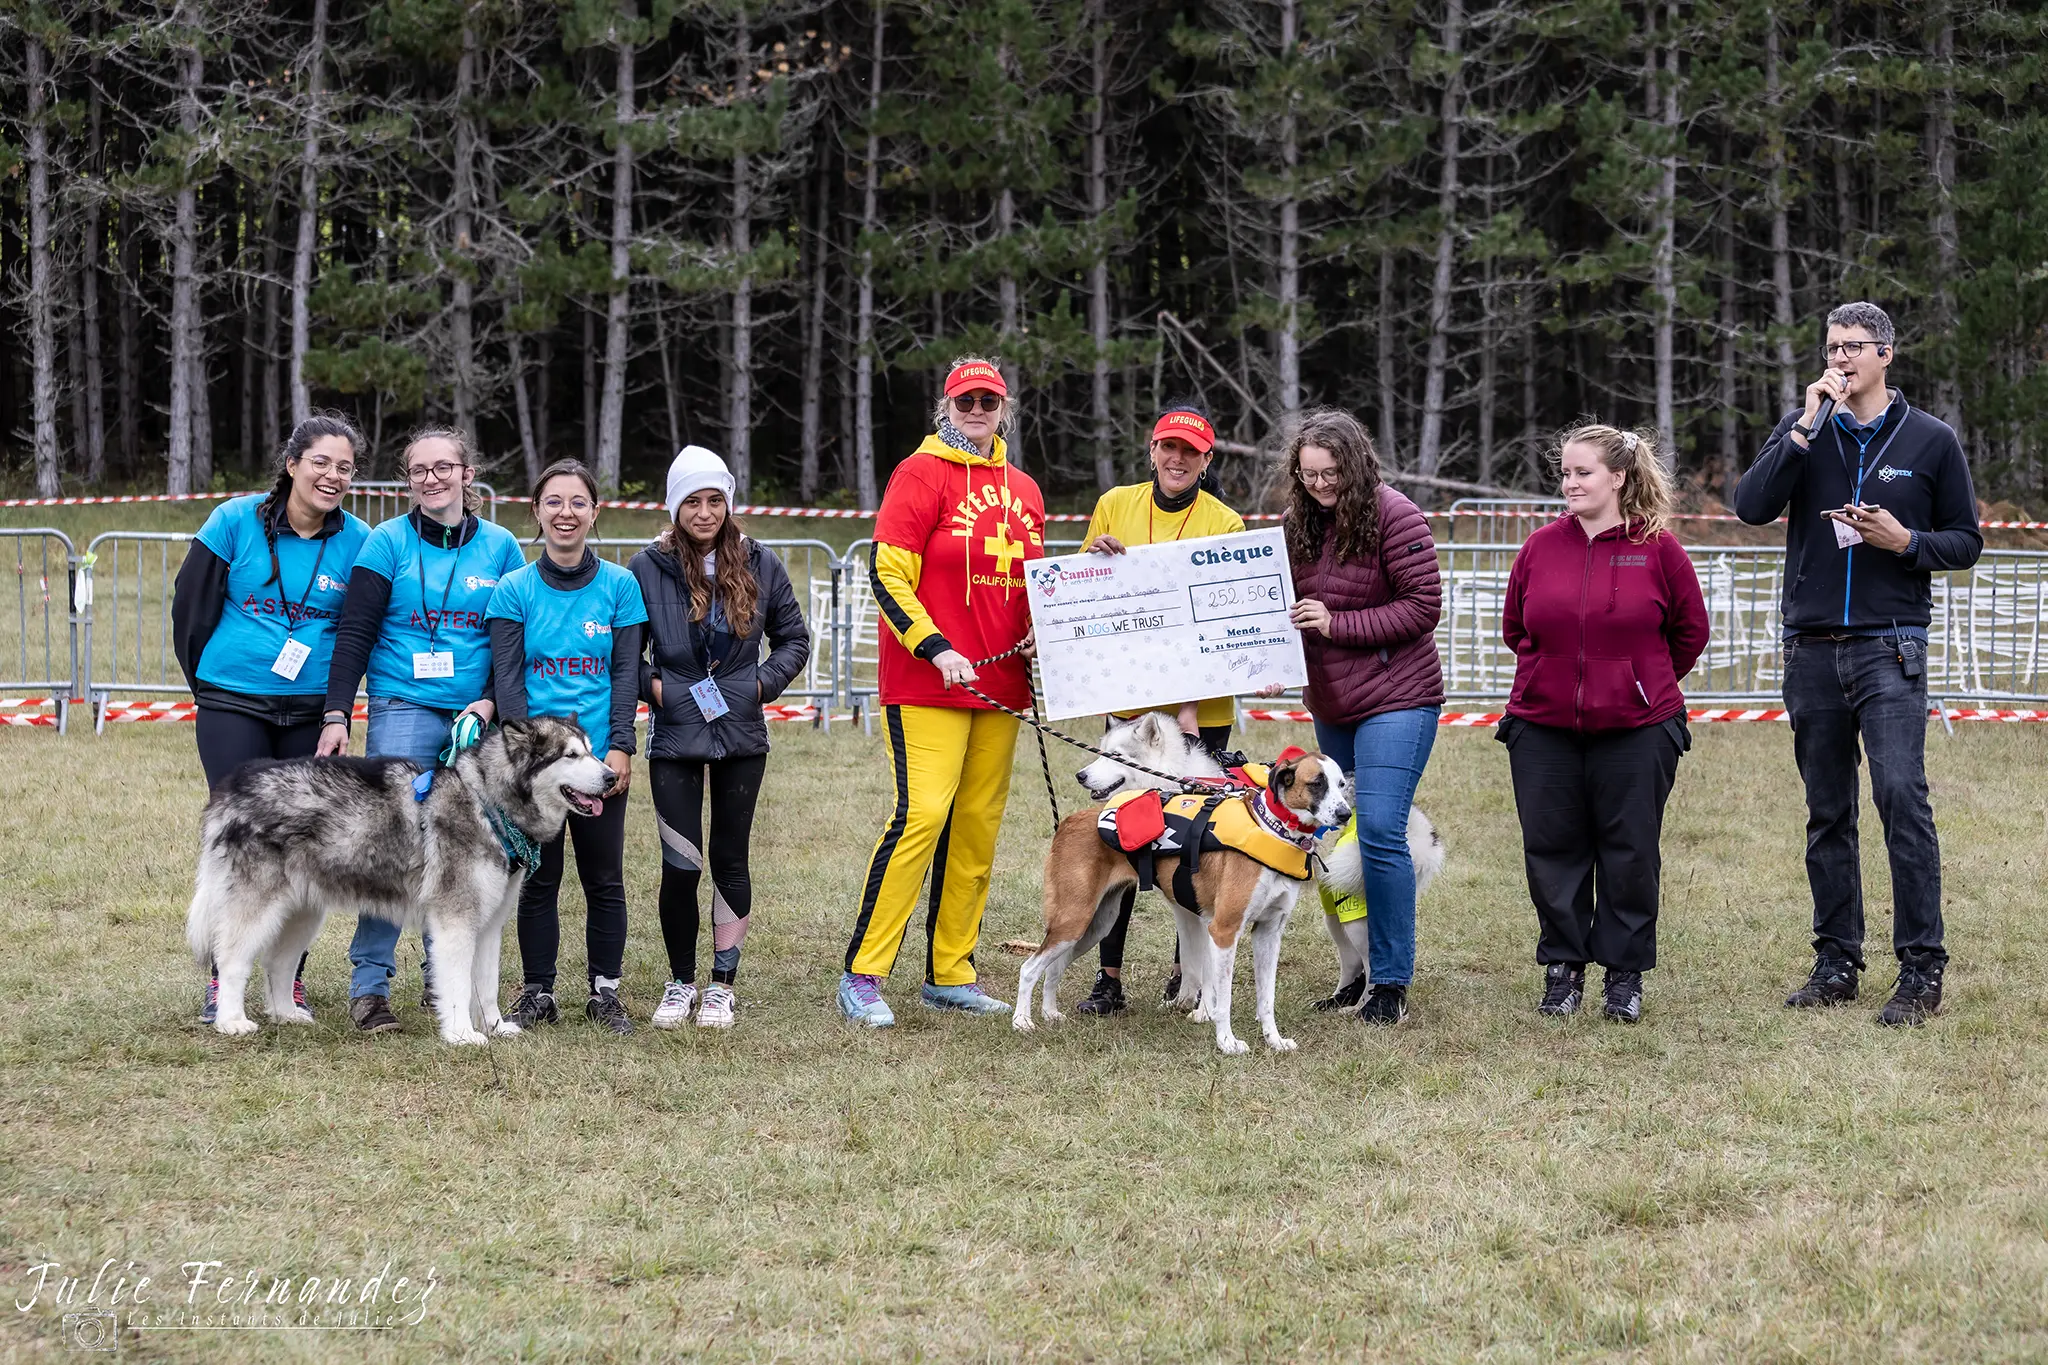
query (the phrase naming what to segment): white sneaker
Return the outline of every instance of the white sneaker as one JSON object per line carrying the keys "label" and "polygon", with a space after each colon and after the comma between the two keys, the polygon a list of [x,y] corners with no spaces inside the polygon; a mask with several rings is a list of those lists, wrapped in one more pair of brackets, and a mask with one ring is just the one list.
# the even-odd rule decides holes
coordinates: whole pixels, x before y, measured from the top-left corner
{"label": "white sneaker", "polygon": [[735,1014],[735,994],[730,986],[715,982],[704,991],[702,1006],[698,1012],[697,1023],[700,1028],[729,1028],[733,1026]]}
{"label": "white sneaker", "polygon": [[670,980],[665,986],[661,1002],[654,1011],[651,1022],[655,1027],[669,1029],[678,1027],[687,1021],[698,996],[696,984]]}

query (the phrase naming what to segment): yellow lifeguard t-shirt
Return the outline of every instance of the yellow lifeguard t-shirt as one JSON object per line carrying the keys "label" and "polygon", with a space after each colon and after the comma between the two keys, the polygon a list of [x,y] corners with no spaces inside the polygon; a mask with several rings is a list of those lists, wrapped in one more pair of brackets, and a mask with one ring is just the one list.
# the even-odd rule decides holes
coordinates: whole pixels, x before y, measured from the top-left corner
{"label": "yellow lifeguard t-shirt", "polygon": [[[1116,487],[1102,494],[1093,511],[1084,543],[1092,542],[1098,535],[1109,534],[1128,547],[1242,532],[1246,528],[1242,517],[1207,491],[1198,491],[1193,503],[1181,512],[1162,512],[1153,502],[1153,483],[1148,482]],[[1235,717],[1232,697],[1201,699],[1198,709],[1198,724],[1204,727],[1232,725]],[[1119,719],[1130,719],[1149,709],[1172,715],[1178,706],[1164,705],[1116,714]]]}

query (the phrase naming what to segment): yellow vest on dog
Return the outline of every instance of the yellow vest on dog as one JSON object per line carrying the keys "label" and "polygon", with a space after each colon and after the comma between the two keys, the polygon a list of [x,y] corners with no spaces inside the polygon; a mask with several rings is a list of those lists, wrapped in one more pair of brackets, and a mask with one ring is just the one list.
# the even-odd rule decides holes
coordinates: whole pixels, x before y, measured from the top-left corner
{"label": "yellow vest on dog", "polygon": [[[1318,891],[1325,913],[1336,918],[1342,924],[1367,918],[1369,906],[1363,896],[1337,893],[1324,884],[1319,884]],[[1341,828],[1331,852],[1348,843],[1355,844],[1357,837],[1355,816]]]}
{"label": "yellow vest on dog", "polygon": [[[1293,880],[1306,880],[1310,875],[1310,849],[1273,833],[1257,820],[1242,797],[1228,797],[1214,805],[1198,853],[1234,850]],[[1187,846],[1193,826],[1206,805],[1218,799],[1211,794],[1191,793],[1161,797],[1167,832],[1138,854],[1180,854]],[[1113,795],[1098,819],[1098,830],[1105,843],[1123,852],[1116,833],[1116,812],[1123,804],[1146,795],[1149,788]]]}

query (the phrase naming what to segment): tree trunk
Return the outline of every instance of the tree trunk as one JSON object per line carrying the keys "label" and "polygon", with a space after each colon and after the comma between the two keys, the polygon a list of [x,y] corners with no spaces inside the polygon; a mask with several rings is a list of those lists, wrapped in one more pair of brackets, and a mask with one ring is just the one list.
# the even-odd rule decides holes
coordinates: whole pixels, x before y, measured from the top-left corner
{"label": "tree trunk", "polygon": [[[83,209],[80,298],[85,400],[85,478],[96,488],[106,479],[106,429],[104,400],[103,335],[99,286],[101,252],[103,248],[99,199],[89,195]],[[88,137],[91,156],[102,157],[102,100],[99,87],[99,63],[96,58],[91,65],[91,87],[89,96]]]}
{"label": "tree trunk", "polygon": [[679,453],[684,443],[682,439],[682,424],[679,406],[680,368],[675,339],[671,337],[668,316],[664,311],[656,316],[657,348],[661,365],[669,451]]}
{"label": "tree trunk", "polygon": [[[1089,319],[1093,353],[1091,394],[1092,438],[1096,479],[1099,490],[1106,491],[1116,484],[1110,382],[1110,278],[1107,241],[1096,242],[1089,272]],[[1108,30],[1103,0],[1090,0],[1088,20],[1091,28],[1091,107],[1090,111],[1088,192],[1091,226],[1102,232],[1108,214],[1108,187],[1106,113],[1108,97]]]}
{"label": "tree trunk", "polygon": [[1463,110],[1462,53],[1464,13],[1462,0],[1447,0],[1441,47],[1448,67],[1439,110],[1440,152],[1441,161],[1437,200],[1437,233],[1430,299],[1422,417],[1414,470],[1434,478],[1441,466],[1456,247],[1460,168],[1459,149]]}
{"label": "tree trunk", "polygon": [[[1010,430],[1006,438],[1009,449],[1008,458],[1013,465],[1022,466],[1021,450],[1024,424],[1023,392],[1015,342],[1020,330],[1020,308],[1018,280],[1007,267],[999,277],[999,333],[1002,339],[1001,369],[1010,394]],[[1016,202],[1013,190],[1006,184],[999,194],[997,206],[997,241],[1008,239],[1014,230]]]}
{"label": "tree trunk", "polygon": [[325,50],[327,41],[328,0],[313,0],[312,37],[306,65],[308,88],[299,177],[299,214],[294,258],[291,303],[291,348],[289,360],[289,384],[293,427],[311,414],[310,396],[304,373],[304,360],[310,345],[310,295],[318,231],[320,134],[323,111]]}
{"label": "tree trunk", "polygon": [[860,508],[873,510],[878,504],[873,424],[874,344],[874,256],[871,237],[878,229],[879,134],[877,128],[882,92],[885,13],[882,0],[874,0],[865,161],[865,172],[857,314],[857,341],[854,406],[855,472]]}
{"label": "tree trunk", "polygon": [[[621,477],[623,424],[630,314],[630,250],[633,223],[634,153],[630,135],[635,118],[635,50],[630,33],[620,33],[616,40],[616,96],[610,248],[610,287],[608,299],[602,406],[599,421],[595,471],[600,489],[609,494],[617,489]],[[620,16],[628,26],[637,19],[637,10],[633,0],[623,0]]]}
{"label": "tree trunk", "polygon": [[1780,35],[1774,11],[1766,13],[1765,74],[1765,101],[1770,111],[1765,137],[1771,224],[1773,315],[1780,409],[1789,409],[1797,404],[1799,392],[1794,357],[1794,304],[1792,291],[1785,139],[1786,133],[1777,111],[1782,102]]}
{"label": "tree trunk", "polygon": [[45,47],[32,35],[25,40],[27,60],[27,138],[30,278],[29,316],[33,371],[33,460],[39,497],[57,497],[61,491],[57,425],[57,390],[54,317],[54,277],[52,257],[48,127],[48,59]]}
{"label": "tree trunk", "polygon": [[1657,159],[1659,170],[1653,216],[1651,279],[1654,313],[1653,350],[1656,434],[1660,455],[1668,462],[1675,458],[1675,265],[1677,153],[1673,144],[1679,133],[1679,86],[1678,7],[1674,0],[1666,5],[1666,21],[1671,31],[1661,35],[1664,58],[1663,80],[1658,81],[1653,45],[1646,69],[1646,102],[1665,142]]}
{"label": "tree trunk", "polygon": [[452,214],[453,249],[450,342],[452,353],[454,426],[474,439],[475,399],[473,215],[477,204],[473,166],[479,133],[474,117],[479,41],[472,9],[465,7],[456,78]]}
{"label": "tree trunk", "polygon": [[[1495,483],[1498,346],[1502,329],[1496,316],[1497,297],[1495,279],[1497,264],[1491,256],[1485,262],[1480,301],[1480,380],[1478,398],[1478,483]],[[1489,156],[1486,168],[1488,189],[1483,206],[1484,219],[1491,222],[1493,206],[1491,189],[1494,166]]]}
{"label": "tree trunk", "polygon": [[280,448],[279,409],[280,399],[278,341],[280,314],[280,290],[277,276],[278,254],[277,231],[280,219],[274,199],[265,216],[262,267],[261,357],[263,362],[261,388],[261,453],[258,468]]}
{"label": "tree trunk", "polygon": [[[752,349],[753,335],[751,261],[752,171],[749,153],[742,149],[733,152],[729,229],[730,249],[740,272],[732,294],[729,363],[731,378],[728,394],[728,466],[734,480],[737,500],[748,502],[751,479],[752,384]],[[749,89],[753,67],[749,26],[743,6],[736,21],[735,57],[737,98],[744,99]]]}
{"label": "tree trunk", "polygon": [[1394,264],[1391,251],[1382,250],[1379,259],[1377,302],[1377,318],[1376,374],[1379,408],[1379,457],[1382,462],[1400,463],[1396,453],[1395,389],[1396,379],[1394,352],[1395,342],[1394,293]]}
{"label": "tree trunk", "polygon": [[805,317],[801,404],[801,446],[798,494],[800,504],[810,506],[818,494],[823,415],[824,320],[827,301],[826,255],[830,194],[829,166],[830,146],[823,138],[818,140],[812,227],[807,239],[809,302]]}
{"label": "tree trunk", "polygon": [[526,385],[526,378],[519,333],[508,328],[506,332],[508,356],[508,368],[514,393],[516,416],[525,476],[529,488],[535,483],[543,466]]}
{"label": "tree trunk", "polygon": [[[170,316],[170,394],[167,441],[167,493],[184,494],[192,491],[194,420],[193,378],[200,372],[196,263],[198,230],[197,195],[192,179],[197,170],[188,162],[179,168],[171,235],[172,289]],[[198,88],[203,76],[203,59],[196,45],[177,50],[175,59],[179,76],[178,123],[188,148],[196,141],[199,122]],[[197,28],[198,19],[189,6],[181,8],[179,17],[187,28]]]}
{"label": "tree trunk", "polygon": [[[1720,209],[1720,304],[1719,483],[1723,503],[1732,507],[1736,482],[1740,475],[1738,390],[1739,374],[1738,338],[1740,319],[1736,271],[1738,267],[1732,203],[1725,199]],[[1781,331],[1780,346],[1781,364],[1789,345],[1789,339]],[[1732,153],[1724,142],[1722,164],[1733,165]],[[1789,406],[1792,400],[1785,400],[1780,406]]]}
{"label": "tree trunk", "polygon": [[[533,414],[534,439],[537,455],[537,464],[543,467],[551,458],[551,426],[552,328],[541,332],[537,339],[534,377]],[[536,468],[533,472],[536,478],[540,469]]]}
{"label": "tree trunk", "polygon": [[195,285],[193,311],[193,343],[190,351],[191,433],[190,479],[192,491],[205,491],[211,487],[214,473],[214,439],[211,403],[211,379],[208,331],[204,318],[203,295]]}
{"label": "tree trunk", "polygon": [[[1276,348],[1276,405],[1281,419],[1301,406],[1299,312],[1300,266],[1300,236],[1299,207],[1294,179],[1298,163],[1297,123],[1290,104],[1280,120],[1280,156],[1283,187],[1278,209],[1278,270],[1277,289],[1280,317]],[[1298,25],[1297,0],[1280,0],[1280,50],[1289,60],[1296,54]]]}
{"label": "tree trunk", "polygon": [[1956,153],[1953,10],[1944,0],[1937,9],[1933,56],[1938,71],[1930,105],[1928,136],[1930,166],[1935,194],[1931,228],[1935,250],[1934,333],[1939,338],[1934,410],[1937,416],[1959,432],[1962,428],[1961,402],[1954,345],[1957,326],[1954,285],[1958,272],[1959,248],[1955,203]]}
{"label": "tree trunk", "polygon": [[598,429],[598,406],[597,343],[594,311],[586,301],[582,309],[582,410],[583,462],[594,471],[597,463]]}
{"label": "tree trunk", "polygon": [[137,388],[140,360],[139,240],[132,208],[124,202],[116,218],[118,249],[116,260],[119,283],[117,302],[119,337],[116,361],[116,417],[118,446],[123,472],[132,477],[138,472],[140,456],[139,407]]}

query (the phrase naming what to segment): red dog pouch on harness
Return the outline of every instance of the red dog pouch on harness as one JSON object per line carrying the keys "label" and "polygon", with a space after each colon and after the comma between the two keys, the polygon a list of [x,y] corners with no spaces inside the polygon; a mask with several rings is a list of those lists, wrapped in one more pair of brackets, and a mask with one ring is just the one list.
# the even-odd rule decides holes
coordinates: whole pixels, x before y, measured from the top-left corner
{"label": "red dog pouch on harness", "polygon": [[1160,793],[1156,790],[1148,790],[1117,806],[1114,813],[1117,838],[1120,849],[1127,853],[1143,849],[1161,837],[1165,831],[1165,822]]}

